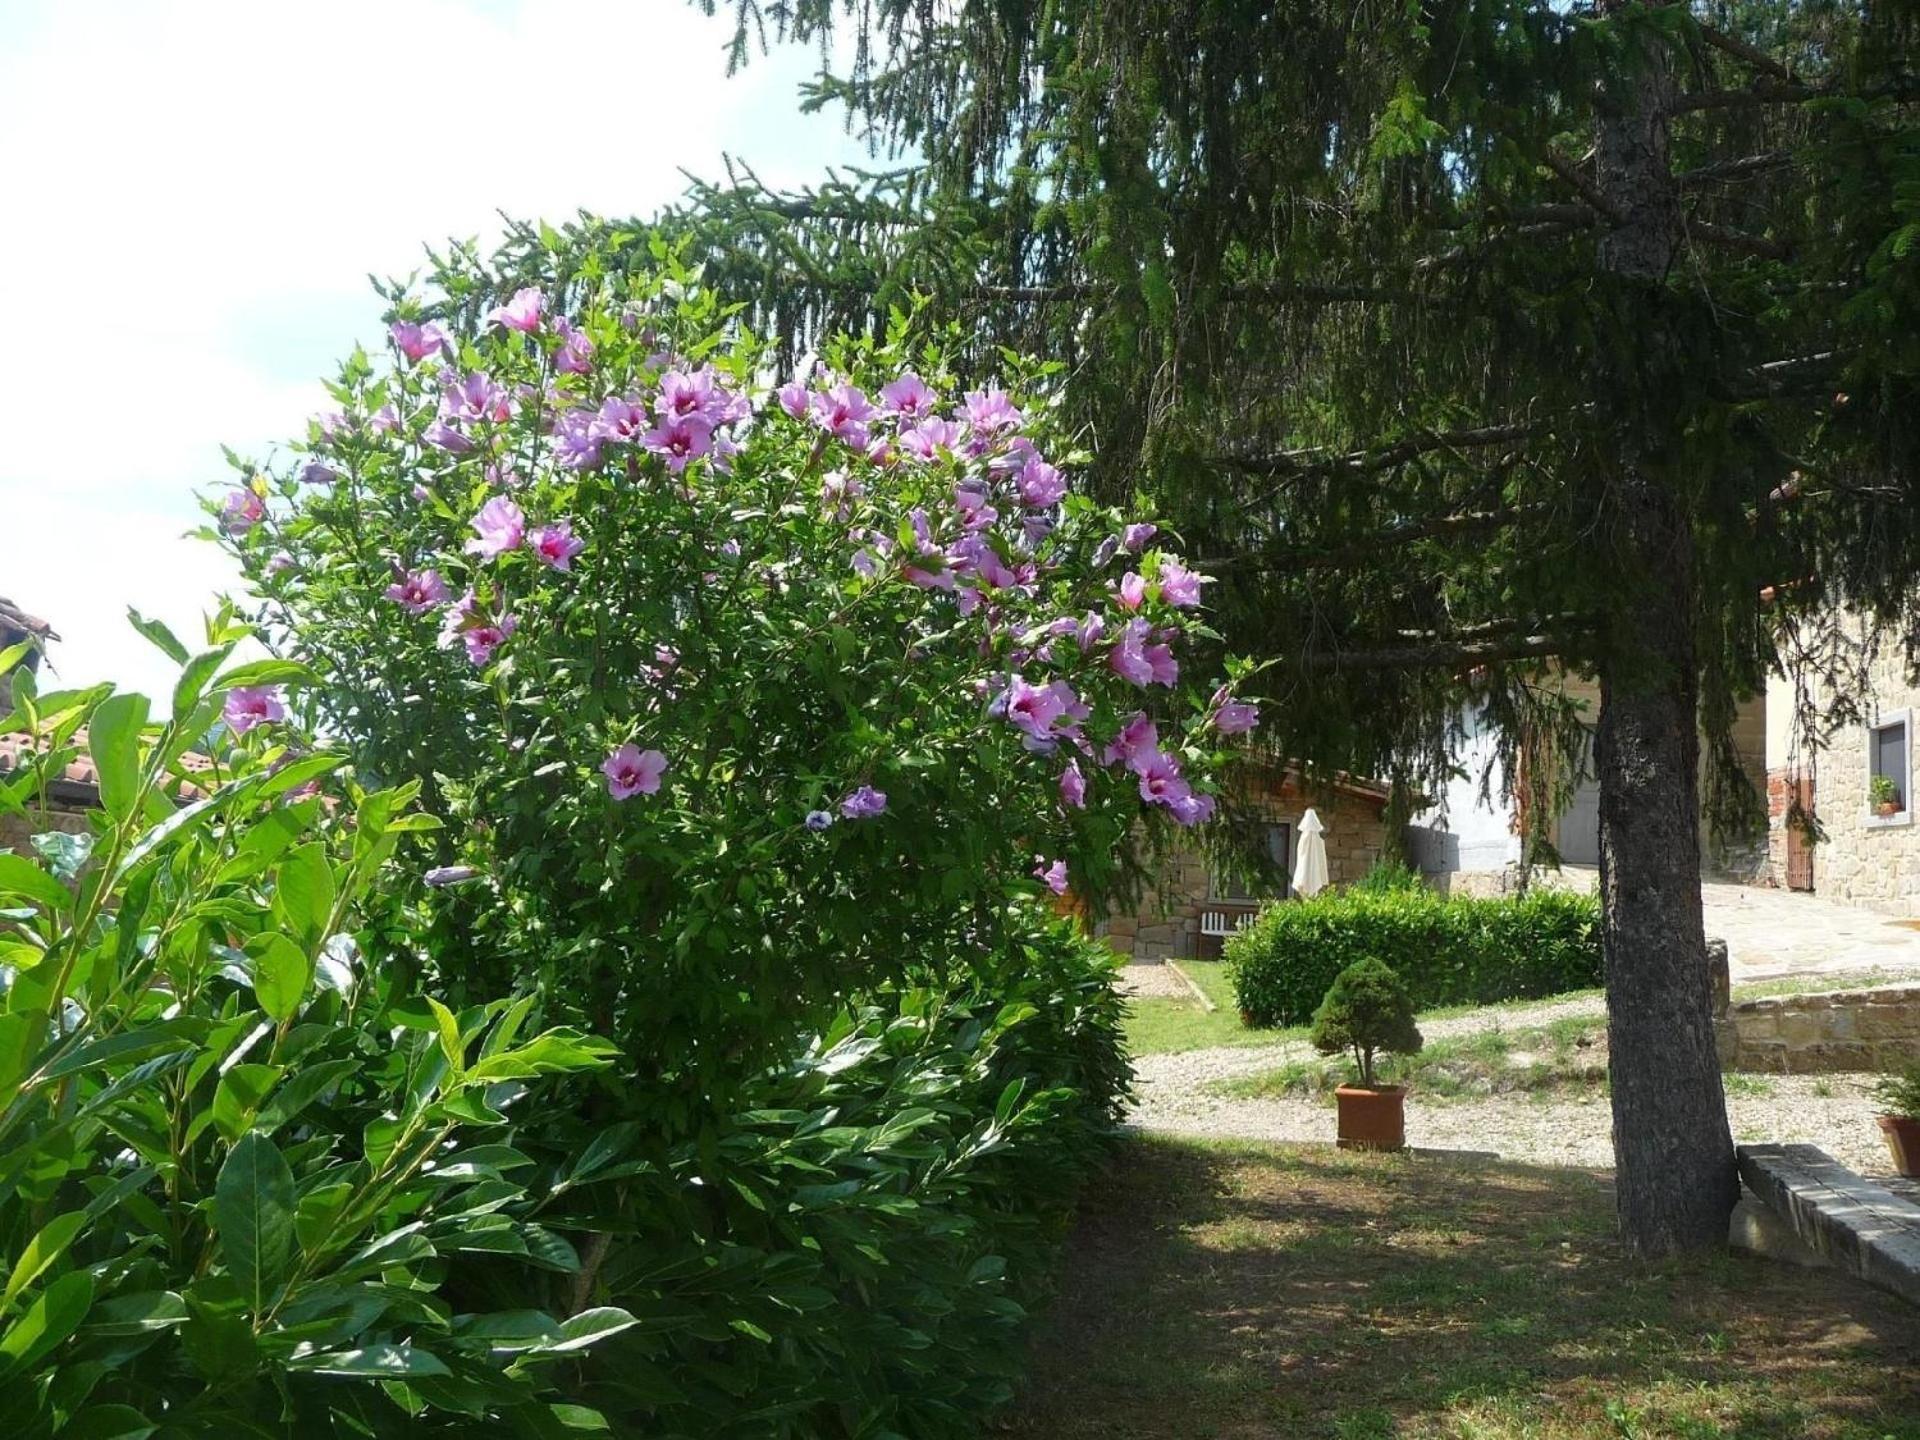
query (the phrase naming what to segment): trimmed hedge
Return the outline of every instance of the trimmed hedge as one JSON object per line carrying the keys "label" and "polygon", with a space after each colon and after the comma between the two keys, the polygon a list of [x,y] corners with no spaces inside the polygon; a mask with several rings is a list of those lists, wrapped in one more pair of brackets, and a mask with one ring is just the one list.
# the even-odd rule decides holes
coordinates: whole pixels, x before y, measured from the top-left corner
{"label": "trimmed hedge", "polygon": [[1226,942],[1225,955],[1241,1009],[1251,1025],[1269,1027],[1306,1023],[1335,978],[1356,961],[1374,957],[1403,976],[1418,1008],[1545,996],[1603,984],[1599,905],[1595,897],[1545,890],[1508,898],[1448,897],[1423,889],[1329,892],[1309,900],[1275,903]]}

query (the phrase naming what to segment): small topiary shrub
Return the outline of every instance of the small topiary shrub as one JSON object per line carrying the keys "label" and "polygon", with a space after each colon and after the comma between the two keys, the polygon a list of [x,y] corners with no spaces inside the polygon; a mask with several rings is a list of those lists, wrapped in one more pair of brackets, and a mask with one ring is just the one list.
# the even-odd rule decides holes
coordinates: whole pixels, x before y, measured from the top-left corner
{"label": "small topiary shrub", "polygon": [[1240,1007],[1254,1027],[1304,1024],[1337,975],[1360,959],[1379,959],[1403,975],[1416,1008],[1542,996],[1601,985],[1604,973],[1596,898],[1548,890],[1500,899],[1445,897],[1422,888],[1329,892],[1312,899],[1274,904],[1227,942],[1225,954]]}
{"label": "small topiary shrub", "polygon": [[1359,1085],[1370,1089],[1376,1086],[1375,1060],[1377,1053],[1415,1054],[1424,1044],[1414,1020],[1414,1007],[1408,990],[1398,974],[1378,960],[1363,959],[1340,972],[1313,1015],[1310,1041],[1323,1055],[1349,1054],[1354,1058]]}
{"label": "small topiary shrub", "polygon": [[1873,1097],[1881,1113],[1904,1119],[1920,1120],[1920,1062],[1908,1066],[1903,1072],[1885,1077],[1874,1088]]}

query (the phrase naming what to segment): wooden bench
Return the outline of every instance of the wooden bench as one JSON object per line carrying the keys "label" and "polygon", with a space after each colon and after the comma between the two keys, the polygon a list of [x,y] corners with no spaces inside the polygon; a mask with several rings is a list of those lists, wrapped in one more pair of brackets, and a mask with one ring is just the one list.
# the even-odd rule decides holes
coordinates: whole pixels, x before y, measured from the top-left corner
{"label": "wooden bench", "polygon": [[1790,1227],[1804,1245],[1835,1267],[1920,1306],[1920,1207],[1865,1179],[1810,1144],[1757,1144],[1738,1147],[1740,1173],[1753,1194]]}

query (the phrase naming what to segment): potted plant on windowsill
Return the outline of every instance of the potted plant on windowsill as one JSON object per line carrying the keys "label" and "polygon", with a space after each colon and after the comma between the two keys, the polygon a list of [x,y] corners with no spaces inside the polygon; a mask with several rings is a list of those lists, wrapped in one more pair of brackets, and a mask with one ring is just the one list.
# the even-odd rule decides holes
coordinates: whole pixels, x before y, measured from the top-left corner
{"label": "potted plant on windowsill", "polygon": [[1375,1063],[1377,1054],[1416,1054],[1424,1043],[1415,1024],[1412,1002],[1399,975],[1381,961],[1369,958],[1357,962],[1338,975],[1313,1015],[1310,1038],[1317,1051],[1325,1055],[1350,1054],[1355,1062],[1357,1082],[1337,1088],[1338,1142],[1342,1148],[1393,1150],[1404,1148],[1404,1086],[1379,1084]]}
{"label": "potted plant on windowsill", "polygon": [[1890,817],[1898,814],[1902,807],[1901,795],[1893,780],[1884,774],[1871,777],[1869,785],[1869,801],[1874,814],[1881,817]]}
{"label": "potted plant on windowsill", "polygon": [[1887,1077],[1875,1089],[1874,1098],[1882,1108],[1877,1121],[1891,1153],[1896,1172],[1910,1178],[1920,1177],[1920,1063],[1909,1064],[1903,1074]]}

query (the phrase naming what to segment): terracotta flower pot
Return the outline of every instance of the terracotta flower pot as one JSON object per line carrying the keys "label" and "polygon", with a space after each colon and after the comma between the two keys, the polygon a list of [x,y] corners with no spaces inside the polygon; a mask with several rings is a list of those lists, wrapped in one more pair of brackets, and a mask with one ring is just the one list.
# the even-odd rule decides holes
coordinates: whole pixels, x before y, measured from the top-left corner
{"label": "terracotta flower pot", "polygon": [[1379,1150],[1399,1150],[1405,1148],[1404,1119],[1405,1086],[1384,1086],[1369,1088],[1356,1085],[1341,1085],[1336,1091],[1338,1111],[1338,1144],[1340,1148]]}
{"label": "terracotta flower pot", "polygon": [[1900,809],[1899,802],[1879,802],[1874,807],[1875,815],[1882,817],[1890,817],[1898,814]]}
{"label": "terracotta flower pot", "polygon": [[1897,1173],[1905,1177],[1920,1178],[1920,1118],[1881,1114],[1876,1118],[1888,1146]]}

